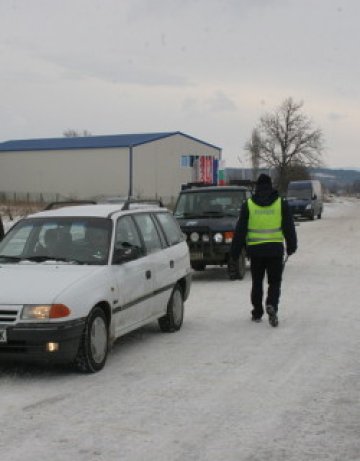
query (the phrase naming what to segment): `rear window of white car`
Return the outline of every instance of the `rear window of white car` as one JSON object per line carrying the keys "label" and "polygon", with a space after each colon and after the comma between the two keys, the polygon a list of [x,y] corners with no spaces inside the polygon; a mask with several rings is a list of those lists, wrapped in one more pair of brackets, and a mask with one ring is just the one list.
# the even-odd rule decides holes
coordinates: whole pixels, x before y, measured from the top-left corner
{"label": "rear window of white car", "polygon": [[171,214],[167,213],[157,213],[156,216],[160,223],[165,234],[167,241],[169,245],[174,245],[180,243],[183,239],[183,235],[177,221],[175,219]]}
{"label": "rear window of white car", "polygon": [[160,236],[157,230],[155,223],[149,214],[138,214],[133,216],[138,226],[143,237],[147,253],[152,253],[158,251],[162,249],[162,245]]}

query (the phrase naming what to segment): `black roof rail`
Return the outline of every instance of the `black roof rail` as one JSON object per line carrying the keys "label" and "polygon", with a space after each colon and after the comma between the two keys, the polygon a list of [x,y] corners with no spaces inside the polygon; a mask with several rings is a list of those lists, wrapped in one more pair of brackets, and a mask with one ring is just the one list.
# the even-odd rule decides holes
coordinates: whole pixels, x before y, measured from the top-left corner
{"label": "black roof rail", "polygon": [[256,181],[244,179],[233,179],[229,181],[229,185],[237,185],[247,187],[254,188],[256,184]]}
{"label": "black roof rail", "polygon": [[71,201],[64,201],[52,202],[47,205],[44,209],[44,211],[55,209],[67,206],[75,206],[84,205],[95,204],[98,202],[91,200],[73,200]]}
{"label": "black roof rail", "polygon": [[204,187],[208,187],[215,186],[219,185],[217,183],[213,183],[195,182],[188,182],[190,183],[182,184],[181,189],[181,190],[185,190],[193,188]]}
{"label": "black roof rail", "polygon": [[162,208],[164,206],[161,200],[162,199],[147,199],[149,200],[143,199],[131,199],[131,198],[126,200],[121,209],[122,211],[129,210],[131,204],[139,204],[144,203],[142,204],[156,205]]}

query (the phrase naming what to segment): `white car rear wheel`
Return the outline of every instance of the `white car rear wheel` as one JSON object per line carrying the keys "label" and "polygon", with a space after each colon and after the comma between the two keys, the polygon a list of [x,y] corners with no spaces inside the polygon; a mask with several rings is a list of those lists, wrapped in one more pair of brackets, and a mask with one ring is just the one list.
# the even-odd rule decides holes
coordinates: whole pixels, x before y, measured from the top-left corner
{"label": "white car rear wheel", "polygon": [[181,327],[183,323],[184,313],[184,305],[183,294],[181,288],[177,283],[174,288],[172,294],[168,303],[167,311],[166,315],[162,317],[158,320],[159,324],[161,330],[165,332],[171,332],[178,331]]}

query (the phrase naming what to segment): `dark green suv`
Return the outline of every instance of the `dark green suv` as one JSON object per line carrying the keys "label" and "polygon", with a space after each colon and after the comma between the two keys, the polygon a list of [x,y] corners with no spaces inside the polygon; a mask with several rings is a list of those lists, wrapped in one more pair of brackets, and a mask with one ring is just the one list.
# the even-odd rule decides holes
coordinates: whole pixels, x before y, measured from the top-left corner
{"label": "dark green suv", "polygon": [[186,237],[190,252],[190,258],[192,269],[199,271],[205,270],[207,265],[227,266],[229,277],[233,279],[242,279],[245,274],[245,251],[240,257],[238,261],[232,261],[229,255],[232,240],[241,205],[251,194],[250,188],[242,186],[210,186],[208,187],[195,187],[181,191],[175,207],[174,214],[178,221],[182,230]]}

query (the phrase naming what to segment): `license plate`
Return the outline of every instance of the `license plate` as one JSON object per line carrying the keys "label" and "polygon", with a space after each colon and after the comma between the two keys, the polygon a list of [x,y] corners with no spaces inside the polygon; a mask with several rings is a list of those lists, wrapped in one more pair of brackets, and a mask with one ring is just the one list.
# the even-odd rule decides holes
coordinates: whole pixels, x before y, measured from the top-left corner
{"label": "license plate", "polygon": [[203,260],[203,253],[201,252],[193,252],[190,254],[190,258],[192,261],[196,261]]}
{"label": "license plate", "polygon": [[6,343],[7,341],[7,336],[6,329],[0,329],[0,343]]}

